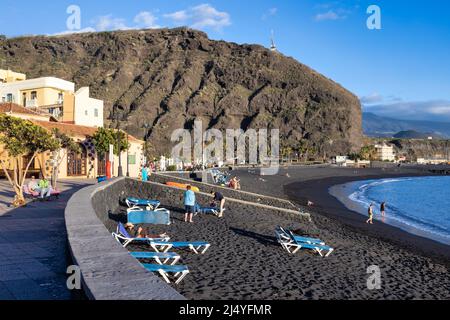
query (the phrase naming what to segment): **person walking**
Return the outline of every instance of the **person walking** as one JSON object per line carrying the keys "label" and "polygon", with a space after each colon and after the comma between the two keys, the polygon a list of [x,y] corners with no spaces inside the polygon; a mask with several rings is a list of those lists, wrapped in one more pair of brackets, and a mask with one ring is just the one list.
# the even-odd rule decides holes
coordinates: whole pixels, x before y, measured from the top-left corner
{"label": "person walking", "polygon": [[148,172],[147,165],[145,165],[142,167],[141,174],[142,180],[143,182],[147,182],[148,180]]}
{"label": "person walking", "polygon": [[225,202],[225,198],[220,192],[216,192],[212,191],[211,194],[214,198],[213,200],[215,205],[219,204],[220,210],[219,216],[217,217],[221,218],[223,217]]}
{"label": "person walking", "polygon": [[386,206],[386,202],[382,202],[380,208],[381,215],[384,217],[385,215]]}
{"label": "person walking", "polygon": [[185,215],[185,222],[193,223],[193,215],[195,211],[196,198],[195,194],[192,190],[192,186],[187,186],[187,190],[184,194]]}
{"label": "person walking", "polygon": [[365,222],[368,224],[373,224],[373,205],[374,207],[373,203],[371,203],[368,209],[368,213],[369,219]]}

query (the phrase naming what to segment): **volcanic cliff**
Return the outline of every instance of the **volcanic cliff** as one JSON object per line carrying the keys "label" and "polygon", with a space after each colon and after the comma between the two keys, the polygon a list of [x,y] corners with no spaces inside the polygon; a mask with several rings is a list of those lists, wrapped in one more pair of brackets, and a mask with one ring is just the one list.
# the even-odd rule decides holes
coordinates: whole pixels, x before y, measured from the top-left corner
{"label": "volcanic cliff", "polygon": [[28,78],[44,76],[53,76],[76,82],[77,88],[88,85],[91,89],[91,96],[105,100],[105,115],[108,126],[118,114],[122,122],[122,128],[141,138],[147,138],[158,154],[170,151],[170,136],[173,130],[180,128],[192,128],[194,119],[202,119],[204,128],[237,129],[279,128],[283,146],[318,155],[342,154],[359,148],[362,140],[361,107],[357,97],[336,83],[295,60],[257,45],[242,45],[221,41],[210,40],[205,33],[185,28],[172,29],[142,30],[76,34],[50,37],[43,36],[0,39],[0,57],[10,69],[27,74]]}

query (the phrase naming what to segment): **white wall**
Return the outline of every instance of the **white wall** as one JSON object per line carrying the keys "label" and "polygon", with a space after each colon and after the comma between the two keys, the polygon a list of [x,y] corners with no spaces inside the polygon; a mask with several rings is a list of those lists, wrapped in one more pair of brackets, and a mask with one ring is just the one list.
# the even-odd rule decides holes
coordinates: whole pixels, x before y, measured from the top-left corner
{"label": "white wall", "polygon": [[103,127],[104,124],[103,115],[104,102],[101,100],[90,98],[89,93],[90,95],[89,87],[83,87],[78,90],[75,94],[75,124],[78,125],[93,127]]}
{"label": "white wall", "polygon": [[6,95],[10,93],[13,94],[13,102],[21,104],[21,100],[20,91],[25,90],[37,89],[42,88],[55,88],[63,91],[67,91],[74,92],[75,88],[75,84],[71,82],[56,78],[52,77],[44,77],[11,83],[6,83],[0,84],[0,103],[4,96],[6,100]]}

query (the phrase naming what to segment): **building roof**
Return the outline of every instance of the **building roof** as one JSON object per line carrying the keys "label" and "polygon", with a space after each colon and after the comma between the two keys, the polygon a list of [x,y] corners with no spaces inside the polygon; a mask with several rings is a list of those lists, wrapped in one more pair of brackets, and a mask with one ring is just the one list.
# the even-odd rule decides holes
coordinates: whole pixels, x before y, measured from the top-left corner
{"label": "building roof", "polygon": [[[85,126],[64,123],[53,121],[44,121],[36,119],[28,119],[32,122],[40,126],[49,130],[57,129],[61,132],[67,135],[72,136],[93,136],[98,128]],[[32,116],[38,116],[42,117],[42,115],[29,109],[13,103],[0,103],[0,113],[4,113],[21,114]],[[143,143],[143,140],[138,139],[131,135],[128,135],[130,141],[139,142]]]}
{"label": "building roof", "polygon": [[[93,136],[98,129],[94,127],[83,126],[77,125],[58,122],[53,122],[34,120],[30,120],[34,123],[40,126],[49,130],[57,129],[61,132],[69,136]],[[136,142],[144,142],[138,139],[131,135],[128,135],[129,141]]]}
{"label": "building roof", "polygon": [[14,113],[23,114],[32,115],[43,116],[38,113],[28,109],[16,104],[12,103],[0,103],[0,113]]}

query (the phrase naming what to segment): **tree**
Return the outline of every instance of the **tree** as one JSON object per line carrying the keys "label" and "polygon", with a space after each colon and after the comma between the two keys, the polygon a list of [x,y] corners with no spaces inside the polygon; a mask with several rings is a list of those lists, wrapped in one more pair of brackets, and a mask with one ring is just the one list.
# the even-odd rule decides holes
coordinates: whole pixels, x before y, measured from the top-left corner
{"label": "tree", "polygon": [[[52,135],[49,131],[29,121],[18,118],[0,114],[0,143],[8,156],[9,163],[4,160],[0,160],[1,166],[15,193],[15,197],[13,203],[15,207],[23,206],[25,203],[23,192],[23,187],[27,173],[31,165],[38,154],[50,151],[55,151],[60,147],[59,143]],[[27,163],[23,163],[24,156],[30,156]],[[8,170],[12,168],[12,175]]]}
{"label": "tree", "polygon": [[370,160],[372,161],[376,159],[377,152],[375,147],[372,145],[363,146],[359,154],[359,158],[362,160]]}
{"label": "tree", "polygon": [[57,182],[59,174],[59,169],[63,161],[69,152],[81,153],[81,149],[80,145],[67,135],[61,132],[57,128],[52,131],[54,137],[59,143],[60,148],[54,151],[54,159],[52,171],[52,185],[55,189],[57,186]]}
{"label": "tree", "polygon": [[114,154],[118,156],[119,154],[117,146],[118,136],[120,137],[120,152],[126,151],[130,146],[125,132],[121,131],[117,132],[116,130],[104,128],[99,128],[93,136],[92,139],[97,153],[100,157],[104,157],[109,151],[109,145],[114,145],[115,146],[114,150]]}

